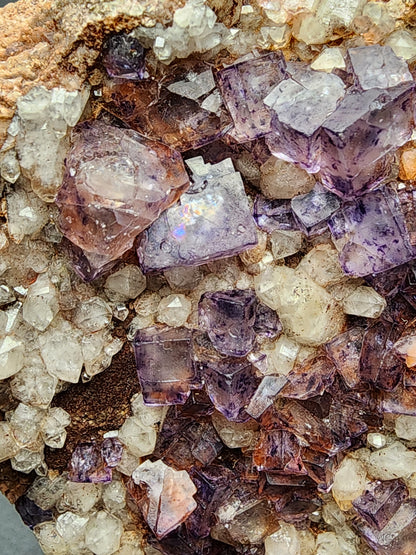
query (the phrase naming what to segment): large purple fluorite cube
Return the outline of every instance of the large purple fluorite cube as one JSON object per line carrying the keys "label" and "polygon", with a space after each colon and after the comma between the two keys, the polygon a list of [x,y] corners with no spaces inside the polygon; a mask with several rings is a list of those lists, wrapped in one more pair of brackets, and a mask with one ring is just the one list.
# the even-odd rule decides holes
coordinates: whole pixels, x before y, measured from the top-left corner
{"label": "large purple fluorite cube", "polygon": [[394,190],[386,186],[375,191],[367,193],[353,202],[347,203],[331,217],[328,223],[334,240],[339,251],[340,262],[346,275],[363,276],[384,271],[407,262],[416,256],[416,252],[410,242],[398,196]]}
{"label": "large purple fluorite cube", "polygon": [[270,132],[271,128],[271,113],[268,107],[264,105],[263,100],[274,86],[285,78],[285,61],[281,52],[272,52],[262,56],[235,63],[218,72],[216,76],[219,88],[225,103],[234,121],[233,137],[240,142],[251,140]]}
{"label": "large purple fluorite cube", "polygon": [[138,253],[140,264],[144,272],[163,270],[174,267],[200,265],[208,261],[235,255],[257,244],[256,227],[250,209],[240,174],[235,172],[231,159],[227,159],[214,165],[204,163],[201,156],[186,161],[191,169],[194,183],[189,192],[181,196],[179,203],[164,212],[159,219],[142,234],[138,247]]}
{"label": "large purple fluorite cube", "polygon": [[194,370],[191,357],[192,340],[190,330],[183,328],[164,328],[153,327],[139,330],[134,338],[133,345],[136,359],[137,371],[143,394],[144,402],[149,405],[165,405],[184,404],[189,396],[192,382],[194,378]]}
{"label": "large purple fluorite cube", "polygon": [[209,337],[215,348],[224,355],[242,357],[249,353],[253,347],[255,339],[254,325],[256,314],[256,297],[253,291],[247,290],[234,290],[230,291],[221,291],[204,293],[199,304],[199,321],[200,329],[207,331]]}
{"label": "large purple fluorite cube", "polygon": [[267,143],[272,153],[282,159],[297,163],[308,171],[313,173],[319,170],[320,158],[320,133],[321,127],[327,117],[335,110],[337,103],[344,95],[344,84],[339,77],[314,71],[302,64],[291,64],[288,68],[291,78],[285,80],[278,84],[263,101],[275,113],[272,122],[272,133],[267,136]]}
{"label": "large purple fluorite cube", "polygon": [[335,111],[328,117],[322,127],[321,138],[322,152],[320,162],[320,174],[323,184],[341,197],[353,197],[377,186],[389,174],[391,161],[395,150],[409,140],[413,126],[412,106],[414,83],[409,82],[393,88],[384,90],[374,89],[363,91],[350,89]]}

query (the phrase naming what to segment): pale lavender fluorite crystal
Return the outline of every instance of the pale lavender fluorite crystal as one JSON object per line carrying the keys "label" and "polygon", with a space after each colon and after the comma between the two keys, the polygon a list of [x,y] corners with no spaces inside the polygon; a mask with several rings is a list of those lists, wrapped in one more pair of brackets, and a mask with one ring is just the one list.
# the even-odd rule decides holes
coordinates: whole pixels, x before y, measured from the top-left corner
{"label": "pale lavender fluorite crystal", "polygon": [[163,328],[153,327],[139,330],[134,339],[133,345],[136,359],[137,371],[143,394],[144,402],[149,405],[172,405],[185,403],[190,394],[190,390],[194,377],[194,370],[191,357],[192,352],[191,331],[185,328]]}
{"label": "pale lavender fluorite crystal", "polygon": [[216,76],[219,88],[224,101],[234,121],[234,128],[230,134],[238,141],[243,142],[254,139],[270,132],[271,128],[271,114],[269,108],[263,104],[263,100],[274,86],[285,78],[285,61],[281,52],[272,52],[265,55],[238,62],[219,71]]}
{"label": "pale lavender fluorite crystal", "polygon": [[72,454],[70,464],[70,468],[68,476],[69,480],[76,482],[106,483],[112,480],[112,469],[106,465],[103,459],[99,448],[95,442],[85,442],[78,444]]}
{"label": "pale lavender fluorite crystal", "polygon": [[383,187],[375,191],[370,192],[354,201],[346,204],[331,217],[328,223],[334,240],[339,249],[339,256],[341,264],[345,273],[354,276],[363,276],[384,271],[407,262],[416,256],[416,252],[410,242],[398,196],[392,188]]}
{"label": "pale lavender fluorite crystal", "polygon": [[247,355],[253,347],[255,339],[254,325],[256,316],[256,294],[250,290],[233,290],[231,291],[224,291],[208,292],[203,295],[199,303],[199,326],[201,330],[207,331],[209,337],[215,348],[221,353],[230,356],[241,357]]}
{"label": "pale lavender fluorite crystal", "polygon": [[340,206],[340,201],[335,195],[325,190],[321,187],[316,187],[307,194],[295,196],[291,201],[292,210],[300,224],[301,229],[309,236],[321,233],[326,227],[326,221]]}
{"label": "pale lavender fluorite crystal", "polygon": [[250,209],[240,174],[235,172],[231,159],[226,159],[214,165],[204,163],[202,156],[185,161],[192,171],[194,183],[187,193],[181,196],[179,203],[165,211],[142,235],[138,247],[139,262],[144,272],[163,270],[174,267],[200,265],[207,261],[235,255],[257,244],[256,227]]}
{"label": "pale lavender fluorite crystal", "polygon": [[101,446],[101,455],[105,463],[108,467],[112,468],[116,467],[119,463],[121,459],[123,451],[123,445],[117,438],[113,437],[111,438],[105,438]]}

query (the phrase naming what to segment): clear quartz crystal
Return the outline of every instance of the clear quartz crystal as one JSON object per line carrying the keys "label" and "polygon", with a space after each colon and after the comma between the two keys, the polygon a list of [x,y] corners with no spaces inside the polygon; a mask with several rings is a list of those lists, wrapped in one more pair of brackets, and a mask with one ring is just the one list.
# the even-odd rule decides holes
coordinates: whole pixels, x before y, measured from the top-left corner
{"label": "clear quartz crystal", "polygon": [[165,297],[160,301],[158,308],[157,320],[162,323],[175,327],[183,326],[186,322],[190,314],[192,305],[190,300],[184,294],[172,294]]}
{"label": "clear quartz crystal", "polygon": [[47,274],[40,274],[35,282],[29,287],[26,299],[23,305],[23,317],[26,322],[40,331],[44,331],[49,325],[57,314],[59,309],[58,302],[58,293],[55,286],[49,278]]}
{"label": "clear quartz crystal", "polygon": [[111,274],[106,280],[104,287],[106,294],[111,301],[124,302],[137,297],[143,292],[146,287],[146,279],[138,266],[130,264]]}
{"label": "clear quartz crystal", "polygon": [[123,529],[121,521],[117,518],[105,511],[99,511],[88,520],[85,533],[85,545],[96,555],[110,555],[119,548]]}

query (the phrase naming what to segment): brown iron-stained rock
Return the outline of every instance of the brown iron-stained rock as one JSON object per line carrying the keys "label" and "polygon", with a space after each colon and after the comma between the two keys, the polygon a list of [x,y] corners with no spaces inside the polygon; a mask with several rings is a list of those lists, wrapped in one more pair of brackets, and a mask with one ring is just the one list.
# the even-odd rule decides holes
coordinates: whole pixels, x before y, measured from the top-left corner
{"label": "brown iron-stained rock", "polygon": [[112,32],[128,31],[141,24],[152,25],[157,22],[168,24],[171,20],[175,9],[184,5],[184,0],[112,0],[105,2],[98,0],[57,0],[53,2],[49,0],[21,0],[16,3],[10,4],[0,9],[0,144],[3,142],[7,128],[14,113],[17,97],[27,93],[33,86],[43,85],[47,88],[59,86],[71,91],[79,89],[99,55],[99,50],[105,38]]}

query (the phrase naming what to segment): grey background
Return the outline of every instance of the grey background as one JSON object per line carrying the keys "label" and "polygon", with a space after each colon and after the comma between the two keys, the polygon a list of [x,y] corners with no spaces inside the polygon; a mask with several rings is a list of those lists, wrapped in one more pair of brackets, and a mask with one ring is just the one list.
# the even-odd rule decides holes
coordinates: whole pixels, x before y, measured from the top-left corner
{"label": "grey background", "polygon": [[[0,551],[1,555],[43,555],[32,532],[23,523],[14,508],[4,496],[0,493]],[[0,8],[9,3],[7,0],[0,0]]]}

